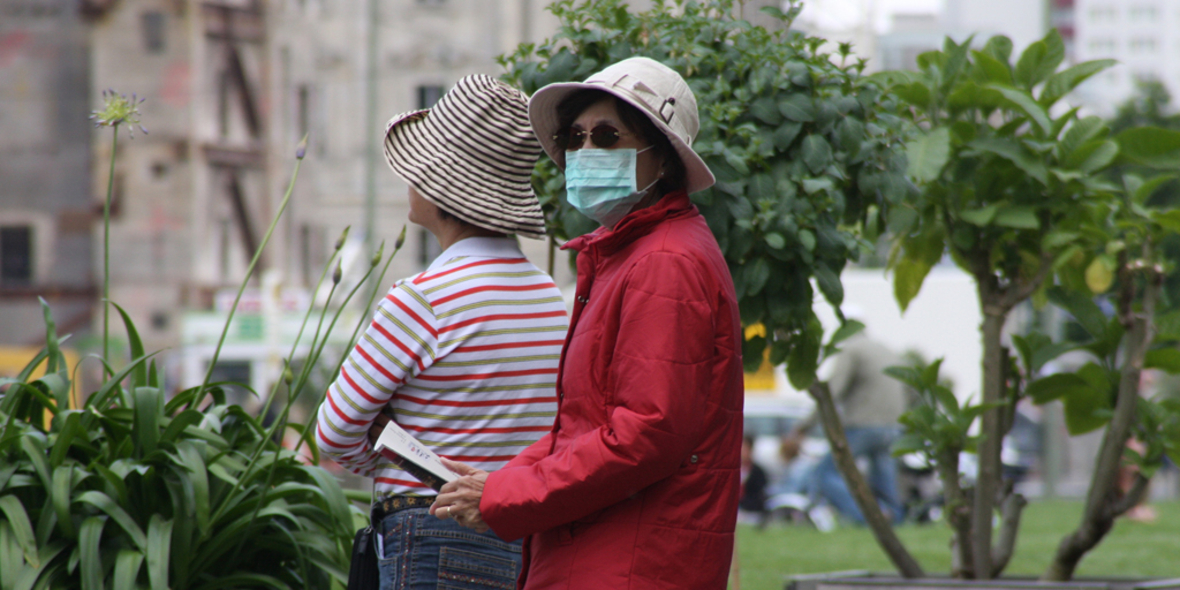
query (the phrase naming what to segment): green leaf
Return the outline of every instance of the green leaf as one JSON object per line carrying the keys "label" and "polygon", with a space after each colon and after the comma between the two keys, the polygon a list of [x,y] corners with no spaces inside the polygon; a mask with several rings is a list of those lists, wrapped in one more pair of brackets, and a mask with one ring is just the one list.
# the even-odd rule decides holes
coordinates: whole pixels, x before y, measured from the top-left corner
{"label": "green leaf", "polygon": [[1033,399],[1036,404],[1043,404],[1066,396],[1077,395],[1089,395],[1084,390],[1093,390],[1088,382],[1078,375],[1071,373],[1057,373],[1031,382],[1026,389],[1026,394]]}
{"label": "green leaf", "polygon": [[149,578],[152,590],[167,590],[172,537],[173,521],[165,519],[161,514],[152,514],[148,527],[148,546],[146,554]]}
{"label": "green leaf", "polygon": [[930,182],[938,178],[950,157],[950,130],[945,127],[940,127],[920,135],[906,145],[907,169],[907,174],[919,182]]}
{"label": "green leaf", "polygon": [[1068,129],[1058,145],[1059,154],[1058,159],[1063,162],[1068,159],[1074,151],[1094,139],[1105,139],[1110,129],[1100,117],[1090,116],[1074,122]]}
{"label": "green leaf", "polygon": [[1120,133],[1116,138],[1120,148],[1120,152],[1128,162],[1145,166],[1166,169],[1173,169],[1180,168],[1180,131],[1167,130],[1155,127],[1134,127]]}
{"label": "green leaf", "polygon": [[82,590],[104,590],[102,565],[100,547],[102,531],[106,518],[99,516],[91,516],[84,520],[79,533],[78,546],[80,557]]}
{"label": "green leaf", "polygon": [[1091,298],[1074,291],[1058,288],[1050,289],[1050,299],[1053,303],[1069,312],[1092,337],[1099,339],[1105,335],[1107,327],[1107,319],[1100,309]]}
{"label": "green leaf", "polygon": [[[124,309],[114,302],[109,302],[120,314],[127,332],[131,358],[138,358],[144,356],[144,347],[133,322]],[[148,383],[146,367],[144,364],[137,364],[131,375],[130,387],[134,388],[138,386],[146,386]]]}
{"label": "green leaf", "polygon": [[1111,140],[1096,139],[1087,142],[1071,153],[1062,163],[1067,169],[1078,170],[1086,174],[1094,173],[1108,166],[1117,156],[1119,152],[1119,147],[1117,143]]}
{"label": "green leaf", "polygon": [[1021,112],[1037,125],[1043,133],[1048,136],[1051,132],[1052,124],[1047,112],[1028,92],[994,84],[988,88],[998,91],[1012,107]]}
{"label": "green leaf", "polygon": [[921,260],[909,257],[905,257],[896,264],[893,270],[894,295],[903,313],[907,309],[909,304],[919,293],[926,277],[929,273],[933,265],[928,264]]}
{"label": "green leaf", "polygon": [[821,174],[831,164],[833,157],[831,146],[822,136],[813,134],[806,137],[803,142],[801,150],[803,161],[814,174]]}
{"label": "green leaf", "polygon": [[841,281],[839,275],[827,267],[822,265],[817,264],[814,270],[814,273],[818,287],[825,298],[831,305],[838,307],[842,303],[844,293]]}
{"label": "green leaf", "polygon": [[770,275],[770,267],[765,258],[760,257],[753,260],[748,266],[745,274],[746,290],[747,296],[757,295],[764,287]]}
{"label": "green leaf", "polygon": [[145,556],[139,551],[128,549],[121,549],[116,557],[113,575],[113,588],[120,589],[129,589],[136,588],[136,583],[139,571]]}
{"label": "green leaf", "polygon": [[1109,421],[1109,411],[1108,393],[1091,387],[1069,391],[1063,398],[1065,419],[1067,430],[1071,435],[1076,436],[1090,432],[1102,427]]}
{"label": "green leaf", "polygon": [[931,93],[928,87],[924,84],[920,82],[913,82],[913,83],[897,85],[892,88],[893,92],[902,99],[914,106],[920,109],[925,109],[930,106],[931,98]]}
{"label": "green leaf", "polygon": [[983,83],[994,83],[1008,85],[1013,84],[1013,77],[1011,69],[1007,63],[1001,61],[990,54],[979,51],[971,51],[972,55],[975,59],[975,63],[978,72],[982,73]]}
{"label": "green leaf", "polygon": [[125,510],[119,506],[107,495],[99,491],[91,490],[80,495],[76,501],[88,503],[100,509],[108,515],[127,533],[130,538],[141,551],[147,551],[146,538],[142,530]]}
{"label": "green leaf", "polygon": [[778,102],[778,106],[780,113],[789,120],[804,123],[814,121],[815,106],[810,96],[799,93],[793,93]]}
{"label": "green leaf", "polygon": [[768,125],[778,125],[782,120],[782,116],[778,108],[777,101],[772,97],[763,97],[754,101],[750,106],[750,114],[761,122]]}
{"label": "green leaf", "polygon": [[1037,157],[1029,152],[1026,147],[1019,143],[1007,138],[991,137],[993,138],[980,138],[970,142],[969,146],[977,150],[990,153],[1008,160],[1042,184],[1046,184],[1048,180],[1048,170],[1042,161]]}
{"label": "green leaf", "polygon": [[1015,80],[1024,88],[1029,90],[1053,74],[1065,58],[1065,48],[1063,40],[1057,30],[1053,29],[1041,40],[1033,43],[1023,52],[1015,68]]}
{"label": "green leaf", "polygon": [[1176,175],[1167,174],[1156,176],[1146,181],[1135,189],[1132,193],[1132,198],[1134,202],[1140,205],[1144,205],[1157,190],[1165,184],[1177,178]]}
{"label": "green leaf", "polygon": [[160,422],[163,417],[163,391],[154,388],[141,386],[134,388],[133,393],[135,401],[134,413],[135,411],[134,427],[136,434],[136,444],[145,456],[156,451],[161,429]]}
{"label": "green leaf", "polygon": [[991,224],[999,208],[995,203],[982,208],[962,211],[959,214],[959,218],[968,223],[981,227],[985,227]]}
{"label": "green leaf", "polygon": [[814,317],[806,331],[798,336],[788,356],[787,363],[787,375],[792,386],[798,390],[806,390],[814,381],[817,367],[822,335],[822,326]]}
{"label": "green leaf", "polygon": [[778,126],[773,135],[775,147],[780,151],[788,149],[802,129],[803,124],[798,122],[788,121]]}
{"label": "green leaf", "polygon": [[1105,59],[1084,62],[1052,75],[1047,79],[1039,97],[1039,103],[1046,108],[1050,107],[1090,77],[1117,64],[1117,60]]}
{"label": "green leaf", "polygon": [[40,566],[39,557],[37,551],[37,544],[28,515],[19,499],[13,495],[0,496],[0,512],[3,512],[11,528],[16,540],[24,555],[24,560],[35,568]]}
{"label": "green leaf", "polygon": [[1040,223],[1034,209],[1030,207],[1002,207],[996,213],[993,222],[996,226],[1007,227],[1016,229],[1035,230],[1040,229]]}
{"label": "green leaf", "polygon": [[1162,348],[1147,352],[1144,362],[1144,368],[1153,368],[1160,369],[1170,374],[1176,374],[1180,373],[1180,349],[1172,348]]}
{"label": "green leaf", "polygon": [[55,468],[53,475],[53,485],[50,491],[52,504],[57,516],[58,526],[65,537],[72,539],[76,537],[76,531],[70,513],[70,494],[73,488],[73,477],[74,467],[62,465]]}

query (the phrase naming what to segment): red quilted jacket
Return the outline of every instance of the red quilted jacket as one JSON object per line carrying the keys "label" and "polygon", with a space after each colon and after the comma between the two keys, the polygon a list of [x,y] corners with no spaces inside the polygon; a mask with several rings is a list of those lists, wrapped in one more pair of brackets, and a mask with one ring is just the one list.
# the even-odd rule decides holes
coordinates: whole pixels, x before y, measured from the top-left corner
{"label": "red quilted jacket", "polygon": [[713,235],[685,193],[666,196],[657,205],[627,215],[613,231],[602,229],[565,245],[579,251],[576,299],[558,376],[559,413],[552,431],[487,480],[480,506],[484,519],[499,536],[508,540],[527,537],[519,588],[724,589],[730,565],[739,492],[739,465],[743,396],[739,319],[732,279]]}

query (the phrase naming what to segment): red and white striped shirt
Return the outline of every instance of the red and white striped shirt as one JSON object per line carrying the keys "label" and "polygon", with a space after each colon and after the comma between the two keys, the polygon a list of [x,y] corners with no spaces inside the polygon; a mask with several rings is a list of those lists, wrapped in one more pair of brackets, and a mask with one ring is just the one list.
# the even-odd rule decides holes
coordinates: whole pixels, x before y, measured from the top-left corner
{"label": "red and white striped shirt", "polygon": [[559,358],[569,322],[561,295],[551,278],[525,258],[513,238],[468,238],[449,247],[424,273],[398,282],[380,303],[373,322],[344,364],[319,410],[316,435],[320,450],[354,473],[374,478],[378,497],[391,494],[432,495],[436,493],[374,452],[365,435],[382,406],[392,404],[398,424],[440,455],[493,472],[549,431],[556,415],[555,387]]}

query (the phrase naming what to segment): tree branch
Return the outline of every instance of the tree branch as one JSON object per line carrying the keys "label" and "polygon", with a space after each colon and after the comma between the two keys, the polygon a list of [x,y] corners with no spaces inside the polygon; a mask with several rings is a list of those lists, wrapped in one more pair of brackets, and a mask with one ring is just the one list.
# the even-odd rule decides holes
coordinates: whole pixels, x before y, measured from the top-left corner
{"label": "tree branch", "polygon": [[902,576],[906,578],[924,577],[924,572],[896,535],[889,520],[884,515],[864,477],[857,468],[855,460],[848,445],[844,429],[827,383],[816,380],[807,390],[815,401],[834,460],[876,539],[878,543]]}
{"label": "tree branch", "polygon": [[[1145,357],[1153,337],[1154,315],[1156,300],[1162,286],[1162,274],[1149,268],[1142,300],[1142,309],[1137,313],[1133,311],[1128,292],[1135,289],[1135,281],[1127,264],[1119,268],[1119,281],[1121,286],[1120,315],[1128,328],[1125,340],[1125,359],[1122,366],[1114,414],[1106,429],[1096,462],[1081,523],[1076,530],[1062,539],[1053,561],[1041,578],[1048,581],[1063,581],[1071,579],[1081,558],[1099,542],[1111,529],[1119,508],[1132,499],[1131,494],[1121,495],[1117,487],[1118,476],[1138,404],[1140,377]],[[1146,482],[1139,484],[1140,474],[1132,491],[1141,494],[1145,492]]]}
{"label": "tree branch", "polygon": [[1010,483],[1005,491],[1005,496],[1001,503],[1001,526],[998,538],[992,554],[992,568],[991,577],[998,577],[1007,566],[1014,552],[1022,512],[1028,501],[1020,494],[1012,492],[1012,487]]}
{"label": "tree branch", "polygon": [[1131,488],[1121,499],[1114,503],[1111,507],[1109,516],[1112,520],[1122,515],[1142,502],[1146,496],[1150,482],[1150,478],[1145,476],[1141,473],[1136,473],[1134,481]]}

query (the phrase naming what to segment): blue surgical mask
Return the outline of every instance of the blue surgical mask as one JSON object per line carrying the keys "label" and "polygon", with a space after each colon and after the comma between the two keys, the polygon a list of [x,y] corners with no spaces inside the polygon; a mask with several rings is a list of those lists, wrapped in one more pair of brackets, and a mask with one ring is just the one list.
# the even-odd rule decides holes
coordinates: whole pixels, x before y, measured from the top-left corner
{"label": "blue surgical mask", "polygon": [[615,149],[583,149],[566,152],[566,167],[565,171],[567,200],[577,210],[604,226],[613,228],[647,193],[656,180],[640,191],[637,187],[636,172],[637,155],[642,152],[631,148]]}

